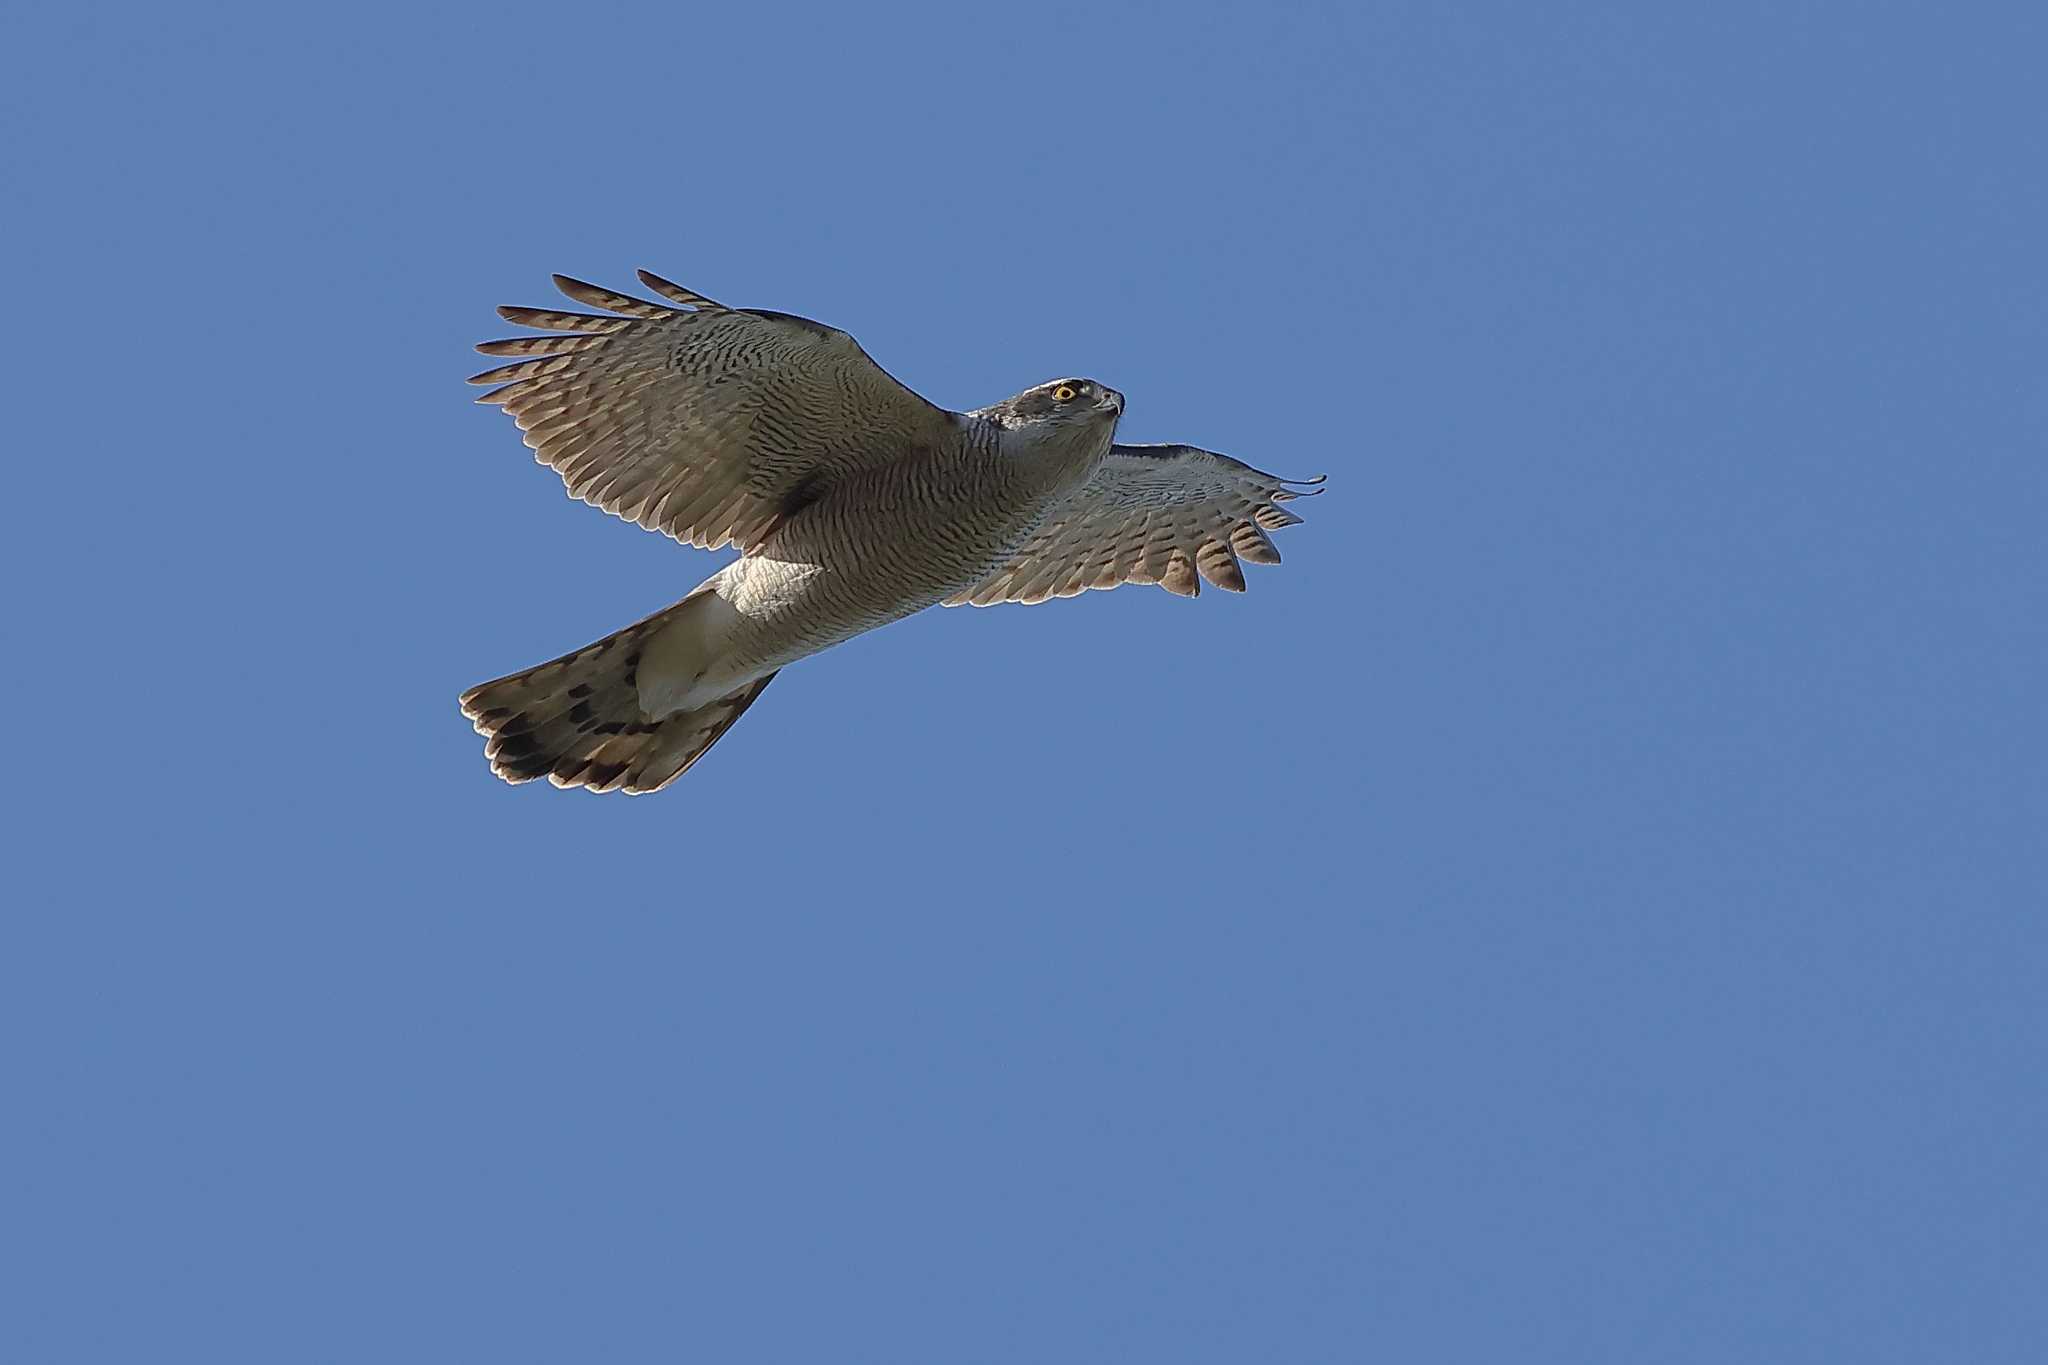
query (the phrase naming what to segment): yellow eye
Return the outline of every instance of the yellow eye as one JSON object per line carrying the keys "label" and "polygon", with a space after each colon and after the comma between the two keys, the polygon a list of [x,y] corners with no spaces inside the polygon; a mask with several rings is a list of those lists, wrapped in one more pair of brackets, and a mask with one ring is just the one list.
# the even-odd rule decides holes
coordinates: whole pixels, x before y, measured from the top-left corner
{"label": "yellow eye", "polygon": [[1053,391],[1053,396],[1057,402],[1068,402],[1076,397],[1076,391],[1071,385],[1061,384]]}

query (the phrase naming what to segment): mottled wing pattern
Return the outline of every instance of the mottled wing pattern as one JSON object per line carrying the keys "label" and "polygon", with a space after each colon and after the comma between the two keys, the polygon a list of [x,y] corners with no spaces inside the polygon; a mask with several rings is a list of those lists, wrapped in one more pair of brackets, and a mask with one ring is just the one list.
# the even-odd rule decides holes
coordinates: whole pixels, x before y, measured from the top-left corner
{"label": "mottled wing pattern", "polygon": [[1185,445],[1119,445],[1085,484],[1059,506],[1018,555],[982,583],[948,600],[946,604],[986,606],[1004,602],[1034,603],[1128,583],[1156,583],[1183,597],[1199,594],[1201,578],[1232,592],[1246,587],[1239,558],[1259,564],[1278,564],[1281,557],[1266,532],[1299,523],[1302,519],[1279,505],[1315,490],[1322,480],[1282,480],[1227,456]]}
{"label": "mottled wing pattern", "polygon": [[958,419],[897,383],[844,332],[782,313],[730,309],[643,270],[641,280],[670,303],[656,303],[556,275],[562,293],[604,314],[512,307],[498,310],[506,320],[560,334],[481,343],[479,352],[520,359],[472,377],[471,384],[503,384],[477,401],[502,406],[513,416],[539,461],[558,471],[572,496],[640,525],[707,549],[735,541],[751,549],[786,513],[822,494],[836,477],[958,441]]}

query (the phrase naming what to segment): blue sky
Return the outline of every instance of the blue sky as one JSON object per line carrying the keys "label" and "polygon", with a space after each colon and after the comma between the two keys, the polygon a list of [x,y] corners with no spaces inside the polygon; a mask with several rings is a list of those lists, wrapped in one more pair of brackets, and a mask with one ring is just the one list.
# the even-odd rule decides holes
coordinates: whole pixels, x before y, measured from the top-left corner
{"label": "blue sky", "polygon": [[[2044,649],[2048,307],[2040,12],[2028,8],[1714,5],[818,9],[558,6],[9,10],[10,403],[14,884],[0,984],[8,1086],[8,1356],[35,1361],[2028,1361],[2048,1343]],[[575,647],[678,597],[719,562],[578,506],[462,384],[499,303],[545,303],[550,270],[623,285],[642,264],[722,299],[831,321],[936,402],[974,407],[1056,374],[1091,373],[1127,392],[1126,440],[1188,440],[1331,485],[1243,597],[1130,588],[1037,607],[928,613],[795,667],[685,782],[642,801],[497,784],[454,700],[462,687]]]}

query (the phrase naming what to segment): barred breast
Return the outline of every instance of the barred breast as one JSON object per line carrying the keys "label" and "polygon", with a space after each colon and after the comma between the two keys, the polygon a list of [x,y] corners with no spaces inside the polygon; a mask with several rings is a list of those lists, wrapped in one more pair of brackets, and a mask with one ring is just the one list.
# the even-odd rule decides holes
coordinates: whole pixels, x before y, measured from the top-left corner
{"label": "barred breast", "polygon": [[712,581],[738,614],[728,634],[726,662],[736,677],[765,672],[921,610],[988,577],[1042,521],[1060,491],[1035,480],[996,452],[954,450],[932,459],[901,462],[846,480],[818,501],[797,507],[757,551],[726,567]]}

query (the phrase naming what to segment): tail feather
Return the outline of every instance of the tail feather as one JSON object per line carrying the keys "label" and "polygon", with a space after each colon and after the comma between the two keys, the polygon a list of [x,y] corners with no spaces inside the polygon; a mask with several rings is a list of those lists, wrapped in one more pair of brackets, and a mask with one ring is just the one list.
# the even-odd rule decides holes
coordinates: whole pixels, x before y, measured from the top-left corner
{"label": "tail feather", "polygon": [[659,790],[684,772],[724,734],[775,677],[772,673],[692,710],[651,719],[642,708],[637,676],[643,649],[655,632],[689,604],[690,599],[566,656],[470,689],[461,696],[461,707],[487,741],[485,751],[495,774],[515,784],[545,777],[557,787],[640,794]]}

